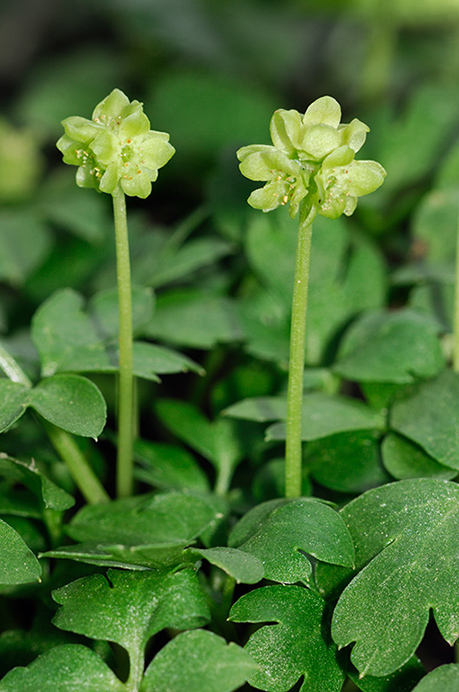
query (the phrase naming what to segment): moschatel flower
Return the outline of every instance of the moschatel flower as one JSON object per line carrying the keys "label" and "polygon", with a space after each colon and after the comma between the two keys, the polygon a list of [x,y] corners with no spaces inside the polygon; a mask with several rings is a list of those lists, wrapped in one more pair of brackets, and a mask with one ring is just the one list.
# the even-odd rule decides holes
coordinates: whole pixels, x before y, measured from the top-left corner
{"label": "moschatel flower", "polygon": [[270,130],[273,145],[253,145],[242,147],[237,153],[242,174],[253,181],[267,181],[265,186],[252,192],[248,200],[252,207],[268,212],[280,206],[289,204],[290,215],[294,218],[302,202],[312,211],[333,219],[343,214],[350,215],[355,210],[358,197],[371,193],[383,183],[386,172],[380,164],[374,161],[354,161],[354,155],[364,144],[369,127],[357,119],[348,124],[341,124],[341,107],[333,97],[325,96],[318,99],[309,106],[304,115],[295,110],[277,109],[271,119]]}
{"label": "moschatel flower", "polygon": [[63,161],[68,164],[78,166],[76,181],[80,187],[94,188],[102,192],[113,194],[119,185],[126,195],[145,198],[151,193],[151,183],[157,179],[159,169],[167,163],[176,151],[171,145],[167,133],[150,130],[150,121],[144,113],[142,104],[134,99],[131,103],[125,93],[115,88],[94,110],[91,120],[77,116],[68,117],[62,123],[65,133],[58,141],[56,146],[63,154]]}

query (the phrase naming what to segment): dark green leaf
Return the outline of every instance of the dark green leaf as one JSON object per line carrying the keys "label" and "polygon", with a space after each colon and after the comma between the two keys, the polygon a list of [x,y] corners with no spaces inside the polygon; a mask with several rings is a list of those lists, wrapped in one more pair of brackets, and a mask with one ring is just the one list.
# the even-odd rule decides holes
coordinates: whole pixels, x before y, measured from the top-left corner
{"label": "dark green leaf", "polygon": [[30,389],[21,384],[2,378],[0,381],[0,432],[4,432],[16,421],[22,416],[26,409],[29,402]]}
{"label": "dark green leaf", "polygon": [[345,566],[352,566],[354,561],[354,550],[351,538],[344,523],[335,510],[319,501],[307,498],[302,498],[297,500],[276,500],[263,503],[250,511],[236,524],[230,536],[229,544],[255,556],[264,564],[265,578],[284,583],[295,583],[300,581],[307,585],[311,583],[312,571],[311,565],[305,554],[311,555],[318,560]]}
{"label": "dark green leaf", "polygon": [[84,577],[53,592],[53,598],[61,607],[52,621],[57,627],[84,635],[93,639],[101,639],[118,643],[128,651],[131,659],[139,656],[152,636],[166,627],[184,629],[201,626],[209,620],[209,612],[206,600],[194,571],[189,567],[176,572],[152,571],[133,572],[109,570],[106,577],[100,574]]}
{"label": "dark green leaf", "polygon": [[[356,549],[356,563],[359,573],[344,590],[335,609],[332,625],[332,635],[338,646],[344,646],[356,641],[350,659],[362,675],[384,676],[394,672],[413,655],[423,636],[431,609],[442,636],[451,644],[457,639],[459,628],[459,487],[452,482],[426,479],[416,479],[393,483],[364,493],[340,511],[352,535]],[[327,567],[317,575],[319,586],[327,583],[320,576],[332,571]]]}
{"label": "dark green leaf", "polygon": [[412,692],[440,692],[457,692],[459,685],[459,664],[446,664],[439,667],[432,671],[414,688]]}
{"label": "dark green leaf", "polygon": [[450,480],[457,475],[457,470],[448,467],[438,463],[435,459],[428,455],[423,449],[406,438],[395,433],[389,433],[384,438],[381,448],[383,462],[386,469],[392,476],[398,480],[423,477],[426,478],[436,478]]}
{"label": "dark green leaf", "polygon": [[49,231],[38,218],[27,211],[3,211],[0,218],[0,279],[14,286],[20,286],[25,282],[31,272],[43,261],[50,246]]}
{"label": "dark green leaf", "polygon": [[[115,288],[96,294],[91,300],[88,305],[88,313],[97,329],[100,338],[111,340],[117,340],[119,331],[118,292]],[[132,306],[132,320],[134,333],[141,329],[151,319],[154,308],[154,296],[150,288],[136,286],[132,286],[131,292]]]}
{"label": "dark green leaf", "polygon": [[395,431],[404,435],[420,446],[437,461],[452,468],[459,469],[459,375],[452,371],[446,370],[434,379],[419,384],[410,388],[402,398],[393,405],[390,417],[390,427]]}
{"label": "dark green leaf", "polygon": [[138,463],[135,469],[136,478],[159,488],[166,488],[187,489],[206,493],[209,489],[209,484],[206,475],[191,454],[182,448],[169,444],[152,442],[144,440],[136,440],[134,446],[135,459]]}
{"label": "dark green leaf", "polygon": [[234,251],[233,247],[228,242],[216,237],[209,237],[207,238],[198,238],[190,240],[181,247],[167,252],[167,245],[164,249],[160,260],[151,276],[146,282],[153,287],[163,286],[183,278],[187,276],[193,272],[216,262],[223,257]]}
{"label": "dark green leaf", "polygon": [[381,677],[369,676],[360,677],[358,672],[352,664],[347,660],[344,664],[342,660],[344,652],[344,650],[338,659],[342,667],[355,684],[357,688],[363,692],[413,692],[413,686],[423,678],[425,674],[425,668],[416,656],[412,656],[407,663],[390,675]]}
{"label": "dark green leaf", "polygon": [[317,594],[299,586],[274,585],[255,590],[241,597],[231,609],[230,620],[237,622],[276,623],[263,626],[251,635],[245,649],[259,665],[259,670],[254,672],[249,678],[250,684],[267,692],[287,692],[304,675],[304,681],[301,687],[301,692],[339,692],[343,686],[344,676],[336,660],[336,647],[324,639],[324,613],[325,603]]}
{"label": "dark green leaf", "polygon": [[75,504],[74,498],[68,493],[43,475],[33,460],[28,465],[24,462],[9,458],[4,455],[0,455],[0,475],[8,480],[21,483],[31,490],[37,498],[41,500],[45,508],[60,511],[66,510]]}
{"label": "dark green leaf", "polygon": [[141,692],[199,692],[232,692],[240,687],[249,677],[256,665],[245,651],[233,643],[227,644],[221,637],[204,630],[196,630],[179,634],[158,653],[146,671],[141,687]]}
{"label": "dark green leaf", "polygon": [[236,580],[237,583],[244,583],[253,584],[259,582],[263,577],[264,573],[264,569],[260,560],[254,556],[244,551],[232,548],[222,547],[217,547],[208,549],[190,548],[186,551],[188,555],[199,557],[220,568]]}
{"label": "dark green leaf", "polygon": [[0,682],[0,692],[35,692],[46,689],[51,689],[55,692],[78,692],[82,691],[93,692],[123,692],[126,688],[118,679],[103,661],[98,654],[86,647],[76,644],[71,644],[56,647],[39,656],[26,668],[20,667],[12,669]]}
{"label": "dark green leaf", "polygon": [[41,567],[37,559],[17,531],[0,519],[0,542],[2,557],[0,565],[0,584],[21,584],[28,583],[39,580],[41,575]]}
{"label": "dark green leaf", "polygon": [[349,493],[356,493],[363,492],[372,487],[388,482],[390,478],[381,465],[380,453],[378,436],[368,431],[357,431],[341,433],[305,444],[305,462],[314,480],[327,487],[340,492]]}
{"label": "dark green leaf", "polygon": [[203,369],[189,358],[175,351],[149,343],[143,342],[134,342],[133,347],[133,369],[136,376],[155,381],[159,381],[158,374],[176,373],[192,371],[202,375],[204,373]]}
{"label": "dark green leaf", "polygon": [[176,289],[162,294],[158,299],[155,314],[153,320],[145,331],[145,335],[170,343],[195,348],[206,349],[211,348],[218,343],[240,341],[243,337],[242,329],[238,319],[235,304],[230,299],[199,290],[188,290]]}
{"label": "dark green leaf", "polygon": [[334,369],[340,375],[351,380],[384,382],[407,383],[411,382],[417,377],[427,378],[436,375],[444,367],[445,361],[437,334],[437,330],[433,327],[431,320],[427,320],[421,315],[409,310],[402,310],[398,312],[384,313],[371,313],[359,319],[346,334],[341,346],[338,359]]}
{"label": "dark green leaf", "polygon": [[106,419],[106,407],[105,402],[98,388],[88,379],[78,375],[57,375],[43,380],[29,393],[30,405],[46,419],[55,425],[73,434],[96,438],[100,435],[105,425]]}

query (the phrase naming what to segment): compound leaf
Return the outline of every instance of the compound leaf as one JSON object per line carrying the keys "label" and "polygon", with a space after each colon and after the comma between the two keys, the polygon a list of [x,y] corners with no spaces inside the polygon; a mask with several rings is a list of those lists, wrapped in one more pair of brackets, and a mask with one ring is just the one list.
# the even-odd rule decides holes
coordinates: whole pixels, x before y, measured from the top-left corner
{"label": "compound leaf", "polygon": [[441,692],[456,692],[459,688],[459,664],[446,664],[439,667],[432,671],[420,681],[418,685],[414,688],[412,692],[437,692],[441,689]]}
{"label": "compound leaf", "polygon": [[245,649],[259,665],[259,670],[253,672],[249,678],[250,684],[267,692],[287,692],[304,675],[304,681],[300,692],[340,692],[343,682],[344,676],[336,660],[336,647],[323,638],[323,627],[325,603],[320,596],[309,590],[299,586],[274,585],[261,588],[244,595],[235,603],[230,612],[230,620],[237,622],[268,623],[277,623],[263,626],[250,637]]}
{"label": "compound leaf", "polygon": [[41,575],[41,566],[35,556],[26,544],[18,532],[5,522],[0,519],[0,543],[2,556],[2,560],[0,564],[0,584],[21,584],[28,583],[39,580]]}

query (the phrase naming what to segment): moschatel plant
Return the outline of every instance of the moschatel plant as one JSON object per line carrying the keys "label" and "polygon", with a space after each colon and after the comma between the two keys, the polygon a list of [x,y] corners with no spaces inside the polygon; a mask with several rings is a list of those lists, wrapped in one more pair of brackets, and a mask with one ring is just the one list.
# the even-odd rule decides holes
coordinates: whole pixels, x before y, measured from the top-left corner
{"label": "moschatel plant", "polygon": [[[256,286],[253,302],[247,301],[247,281],[240,296],[209,300],[206,292],[195,289],[160,294],[156,310],[151,285],[131,282],[125,196],[147,198],[160,169],[175,154],[167,133],[153,131],[141,105],[116,89],[96,107],[91,118],[66,117],[58,146],[66,163],[77,167],[77,185],[112,195],[118,287],[86,298],[71,289],[60,289],[46,299],[32,317],[31,336],[39,360],[28,369],[5,343],[0,348],[0,426],[8,445],[23,449],[23,438],[39,440],[36,454],[2,454],[0,461],[2,479],[0,537],[3,554],[0,576],[5,603],[34,598],[37,606],[29,628],[17,621],[0,636],[0,652],[8,655],[0,692],[26,692],[44,689],[134,692],[230,692],[237,690],[332,692],[423,692],[458,689],[459,665],[450,662],[428,674],[417,654],[430,618],[450,646],[459,635],[459,493],[454,479],[459,471],[458,297],[456,292],[451,368],[434,319],[410,306],[394,311],[384,310],[378,290],[369,288],[368,266],[378,275],[379,260],[361,237],[353,237],[340,217],[353,215],[359,198],[378,189],[386,172],[376,161],[355,160],[370,128],[357,119],[342,125],[340,105],[328,95],[317,100],[302,115],[294,110],[276,110],[271,121],[272,145],[248,145],[237,151],[243,176],[266,184],[249,195],[249,205],[265,212],[288,206],[289,218],[279,209],[272,226],[249,219],[246,251],[269,290]],[[246,317],[255,306],[272,305],[270,293],[280,296],[280,321],[291,312],[289,365],[286,376],[281,338],[273,326],[271,343],[262,325]],[[204,373],[201,364],[169,347],[169,343],[202,347],[220,341],[232,346],[231,360],[209,358],[205,386],[195,383]],[[196,243],[185,242],[191,221],[159,244],[164,257],[175,249],[184,266],[201,266]],[[180,398],[162,397],[159,376],[187,371],[194,384]],[[349,256],[341,296],[324,271],[340,254]],[[214,335],[198,338],[200,300]],[[256,363],[233,368],[230,361],[245,348]],[[276,374],[261,379],[256,370],[267,356]],[[333,330],[334,348],[318,356],[328,330]],[[210,420],[204,413],[218,394],[220,414]],[[222,381],[212,379],[223,362],[228,371]],[[316,328],[319,307],[330,324]],[[162,274],[184,279],[176,265]],[[112,443],[116,448],[116,471],[110,471]],[[316,261],[325,299],[317,291]],[[189,323],[194,338],[180,338]],[[310,318],[305,328],[311,275]],[[212,384],[214,389],[207,402],[202,392]],[[112,396],[111,379],[116,379],[116,405]],[[154,419],[149,407],[154,390]],[[273,262],[290,269],[277,272]],[[36,418],[22,415],[30,407]],[[109,432],[117,417],[117,434]]]}

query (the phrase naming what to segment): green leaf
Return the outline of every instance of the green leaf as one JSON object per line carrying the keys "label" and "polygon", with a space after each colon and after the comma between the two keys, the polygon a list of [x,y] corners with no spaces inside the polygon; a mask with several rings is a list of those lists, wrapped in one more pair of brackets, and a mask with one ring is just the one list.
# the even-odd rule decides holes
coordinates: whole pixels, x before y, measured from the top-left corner
{"label": "green leaf", "polygon": [[0,543],[2,555],[2,560],[0,564],[0,584],[21,584],[28,583],[40,580],[41,572],[41,566],[37,559],[16,530],[0,519]]}
{"label": "green leaf", "polygon": [[340,665],[354,683],[358,689],[364,692],[412,692],[414,685],[425,676],[425,669],[419,659],[414,655],[399,669],[390,675],[381,677],[369,676],[360,677],[358,672],[352,664],[347,660],[344,664],[342,660],[344,652],[343,651],[339,658]]}
{"label": "green leaf", "polygon": [[305,444],[305,462],[314,480],[328,488],[345,493],[359,493],[387,482],[391,479],[381,465],[378,435],[367,431],[344,432]]}
{"label": "green leaf", "polygon": [[437,334],[438,330],[433,327],[432,322],[421,315],[409,310],[402,310],[398,312],[386,313],[371,313],[361,318],[350,328],[341,344],[337,362],[332,369],[340,375],[350,380],[365,381],[408,383],[419,377],[427,378],[436,375],[444,368],[445,360]]}
{"label": "green leaf", "polygon": [[244,583],[253,584],[258,582],[264,577],[264,569],[260,560],[254,556],[246,552],[233,548],[219,547],[205,549],[199,548],[191,548],[187,549],[186,553],[191,556],[195,556],[206,560],[210,563],[218,567],[234,578],[237,583]]}
{"label": "green leaf", "polygon": [[459,470],[459,375],[450,370],[446,370],[436,378],[416,385],[406,391],[404,395],[392,407],[390,418],[390,427],[395,431],[401,433],[420,446],[438,462]]}
{"label": "green leaf", "polygon": [[[118,292],[116,288],[96,293],[88,304],[88,312],[92,321],[96,326],[99,334],[106,340],[117,340],[119,331],[119,321]],[[132,320],[134,333],[141,329],[151,319],[154,308],[154,296],[150,288],[138,286],[132,286],[131,292],[132,302]]]}
{"label": "green leaf", "polygon": [[43,376],[50,376],[60,371],[96,371],[111,367],[111,362],[106,353],[99,334],[83,310],[83,298],[77,293],[70,289],[63,289],[56,292],[39,307],[32,320],[32,338],[40,356]]}
{"label": "green leaf", "polygon": [[168,572],[158,571],[129,572],[109,569],[106,576],[97,574],[81,578],[53,592],[53,598],[61,607],[52,620],[57,627],[84,635],[93,639],[101,639],[117,643],[128,651],[131,660],[137,658],[152,636],[166,627],[177,629],[187,629],[201,626],[207,622],[210,616],[206,600],[194,571],[190,567],[177,571]]}
{"label": "green leaf", "polygon": [[200,366],[189,358],[177,352],[167,348],[144,342],[133,342],[133,369],[136,376],[155,381],[159,380],[156,374],[164,374],[186,372],[190,371],[203,375],[204,371]]}
{"label": "green leaf", "polygon": [[[362,402],[348,397],[327,395],[319,392],[304,395],[303,401],[302,422],[302,439],[308,441],[315,440],[339,433],[351,431],[381,429],[384,425],[384,420],[381,414],[371,409]],[[266,435],[266,440],[284,440],[286,436],[286,423],[276,423],[268,428]]]}
{"label": "green leaf", "polygon": [[19,383],[13,382],[8,379],[2,378],[0,381],[0,432],[4,432],[23,415],[27,407],[29,397],[30,389]]}
{"label": "green leaf", "polygon": [[236,525],[230,535],[229,544],[257,557],[263,564],[266,578],[283,583],[295,583],[299,581],[309,586],[312,578],[312,566],[306,554],[311,555],[318,560],[338,565],[352,567],[354,560],[354,550],[351,538],[345,525],[337,512],[327,505],[314,499],[302,498],[297,500],[277,500],[265,502],[249,511]]}
{"label": "green leaf", "polygon": [[304,675],[304,680],[300,692],[339,692],[343,686],[344,676],[336,660],[336,647],[324,639],[324,614],[325,603],[317,594],[299,586],[274,585],[255,590],[241,597],[231,609],[229,620],[237,622],[272,623],[259,628],[249,639],[245,649],[259,665],[259,670],[254,672],[249,678],[250,684],[267,692],[287,692]]}
{"label": "green leaf", "polygon": [[49,479],[40,471],[33,460],[28,464],[24,462],[9,458],[4,455],[0,455],[0,475],[5,478],[16,483],[20,483],[26,486],[38,498],[45,508],[59,511],[63,511],[71,507],[76,503],[72,496]]}
{"label": "green leaf", "polygon": [[168,429],[211,462],[219,473],[220,477],[230,479],[235,468],[244,458],[246,451],[238,433],[237,427],[234,422],[220,417],[211,423],[196,407],[189,403],[177,400],[163,399],[156,404],[156,411],[159,417]]}
{"label": "green leaf", "polygon": [[55,425],[71,433],[83,436],[97,438],[103,430],[106,420],[106,406],[102,395],[96,385],[86,378],[78,375],[57,375],[43,380],[29,393],[30,405],[46,419]]}
{"label": "green leaf", "polygon": [[381,447],[382,458],[384,466],[391,475],[398,480],[423,477],[424,478],[437,478],[446,480],[450,480],[457,475],[457,470],[450,468],[439,463],[425,452],[423,449],[406,438],[395,433],[389,433],[384,438]]}
{"label": "green leaf", "polygon": [[235,304],[231,299],[200,290],[171,289],[161,295],[158,299],[154,318],[145,330],[145,335],[170,343],[193,348],[208,349],[219,343],[239,341],[243,338],[242,327],[238,318]]}
{"label": "green leaf", "polygon": [[10,671],[0,682],[0,692],[37,692],[37,690],[51,689],[55,692],[78,692],[86,690],[88,692],[122,692],[126,689],[97,653],[86,647],[78,644],[71,644],[58,646],[40,655],[28,667],[17,667]]}
{"label": "green leaf", "polygon": [[441,689],[441,692],[456,692],[459,684],[459,664],[446,664],[439,667],[432,671],[426,676],[419,683],[411,692],[437,692]]}
{"label": "green leaf", "polygon": [[[153,496],[138,496],[98,506],[86,506],[75,516],[67,527],[67,532],[74,540],[81,541],[82,545],[65,548],[53,551],[52,555],[58,557],[67,557],[99,565],[112,565],[129,567],[140,566],[155,568],[183,562],[182,555],[183,549],[206,531],[213,530],[220,523],[224,516],[220,502],[212,498],[201,498],[190,493],[170,492]],[[51,556],[50,552],[45,554]]]}
{"label": "green leaf", "polygon": [[203,629],[181,633],[162,648],[152,661],[145,674],[141,687],[141,692],[181,692],[185,689],[189,692],[231,692],[240,688],[257,666],[245,651],[233,643],[228,644],[220,637]]}
{"label": "green leaf", "polygon": [[205,493],[209,490],[209,484],[206,475],[192,455],[182,448],[169,444],[153,442],[137,439],[134,444],[134,453],[137,463],[134,472],[137,479],[159,488],[166,488],[187,489]]}
{"label": "green leaf", "polygon": [[43,262],[50,247],[49,231],[43,224],[36,215],[32,215],[29,211],[2,211],[0,218],[0,279],[16,287],[21,286],[32,272]]}
{"label": "green leaf", "polygon": [[[352,535],[356,549],[357,575],[343,591],[334,612],[332,624],[332,637],[340,647],[356,642],[351,654],[351,660],[362,675],[384,676],[394,672],[413,655],[423,636],[431,609],[441,634],[451,646],[459,634],[459,487],[451,482],[426,479],[417,479],[397,482],[367,492],[344,507],[341,514]],[[325,581],[318,572],[319,586],[327,583],[328,566],[324,571]]]}

